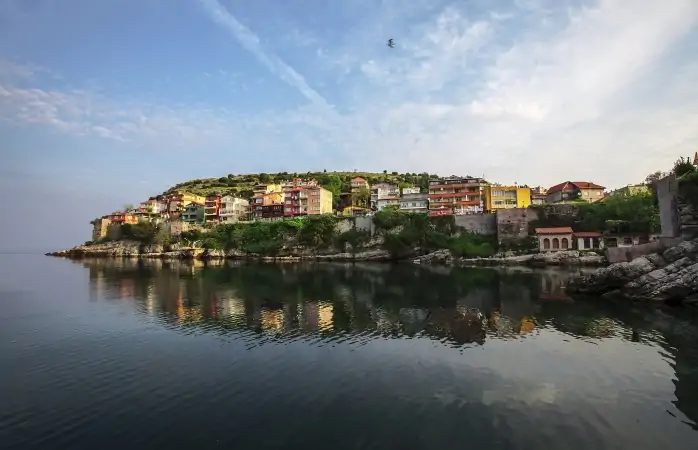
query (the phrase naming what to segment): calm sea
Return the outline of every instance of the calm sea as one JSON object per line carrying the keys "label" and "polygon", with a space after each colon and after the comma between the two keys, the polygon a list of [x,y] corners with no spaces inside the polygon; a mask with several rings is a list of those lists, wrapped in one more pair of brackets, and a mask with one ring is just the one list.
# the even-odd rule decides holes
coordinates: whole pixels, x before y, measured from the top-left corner
{"label": "calm sea", "polygon": [[563,286],[577,271],[536,272],[378,265],[228,265],[213,267],[175,263],[123,261],[70,261],[35,255],[0,255],[0,449],[333,449],[692,449],[698,449],[698,318],[693,310],[649,308],[566,296]]}

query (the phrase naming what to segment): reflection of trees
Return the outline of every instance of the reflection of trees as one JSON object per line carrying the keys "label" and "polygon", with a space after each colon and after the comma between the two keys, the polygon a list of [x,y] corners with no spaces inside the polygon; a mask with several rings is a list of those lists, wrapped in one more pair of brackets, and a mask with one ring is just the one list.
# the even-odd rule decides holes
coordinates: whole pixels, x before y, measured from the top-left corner
{"label": "reflection of trees", "polygon": [[92,295],[97,299],[133,300],[138,312],[152,316],[164,326],[187,332],[242,333],[255,340],[259,334],[279,340],[308,336],[321,339],[364,339],[368,336],[424,336],[457,345],[483,344],[485,340],[527,336],[540,327],[551,327],[574,336],[598,339],[614,337],[632,340],[657,339],[657,329],[667,342],[659,341],[675,355],[677,406],[693,420],[698,420],[698,371],[698,327],[697,322],[683,321],[683,327],[676,327],[676,318],[625,304],[591,299],[571,300],[561,288],[570,274],[565,272],[524,272],[461,268],[433,270],[429,267],[411,266],[322,264],[318,265],[224,264],[219,267],[196,267],[181,261],[88,260],[80,262],[89,268]]}

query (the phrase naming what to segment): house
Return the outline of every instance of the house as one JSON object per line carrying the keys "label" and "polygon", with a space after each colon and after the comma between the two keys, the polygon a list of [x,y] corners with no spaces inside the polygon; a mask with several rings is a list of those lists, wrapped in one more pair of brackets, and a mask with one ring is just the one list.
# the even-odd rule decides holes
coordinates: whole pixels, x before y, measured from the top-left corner
{"label": "house", "polygon": [[360,177],[354,177],[350,182],[351,189],[351,193],[359,193],[363,190],[370,190],[370,185],[367,180],[364,179]]}
{"label": "house", "polygon": [[[258,220],[264,218],[264,212],[266,211],[268,216],[270,209],[263,207],[273,205],[283,205],[284,201],[284,193],[280,191],[271,191],[271,192],[259,194],[255,194],[252,198],[249,205],[249,214],[251,220]],[[283,213],[283,206],[282,211]]]}
{"label": "house", "polygon": [[253,186],[253,196],[262,195],[272,193],[280,193],[283,191],[283,187],[281,184],[269,183],[261,183]]}
{"label": "house", "polygon": [[116,212],[107,216],[107,217],[111,224],[134,224],[138,223],[138,219],[136,215],[129,213]]}
{"label": "house", "polygon": [[205,197],[193,194],[186,193],[182,192],[177,192],[172,194],[167,197],[167,212],[170,213],[181,212],[185,207],[191,203],[196,203],[201,205],[205,204]]}
{"label": "house", "polygon": [[318,185],[315,179],[304,183],[297,182],[292,185],[286,187],[284,191],[283,215],[287,217],[326,214],[332,213],[333,195],[330,191]]}
{"label": "house", "polygon": [[261,220],[267,220],[271,221],[276,220],[283,220],[284,216],[284,205],[280,203],[272,203],[270,204],[262,205],[261,210]]}
{"label": "house", "polygon": [[612,191],[605,197],[616,196],[631,196],[643,194],[648,194],[651,192],[649,186],[646,184],[637,184],[633,185],[628,185],[618,189]]}
{"label": "house", "polygon": [[371,212],[371,209],[355,206],[348,206],[342,209],[341,215],[347,217],[356,217],[365,216]]}
{"label": "house", "polygon": [[248,211],[249,201],[244,199],[229,195],[221,197],[220,201],[221,203],[219,214],[221,224],[222,223],[235,223],[244,218]]}
{"label": "house", "polygon": [[198,223],[203,223],[205,219],[204,220],[205,212],[204,214],[205,207],[203,203],[192,202],[185,206],[181,216],[183,222],[191,224]]}
{"label": "house", "polygon": [[402,196],[401,194],[399,209],[402,211],[414,213],[428,213],[428,194],[421,192],[419,187],[407,187],[402,189]]}
{"label": "house", "polygon": [[390,206],[399,207],[400,191],[398,186],[390,183],[380,183],[370,187],[371,196],[370,197],[371,207],[379,211],[384,208]]}
{"label": "house", "polygon": [[471,214],[480,213],[484,212],[483,190],[486,185],[485,180],[481,178],[463,177],[453,177],[444,178],[430,181],[428,195],[430,216],[461,214]]}
{"label": "house", "polygon": [[597,232],[575,232],[574,237],[576,241],[576,248],[579,250],[597,250],[603,248],[604,246],[601,233]]}
{"label": "house", "polygon": [[556,203],[570,201],[583,201],[591,203],[601,200],[604,196],[605,187],[596,184],[591,182],[581,181],[566,181],[552,187],[547,190],[546,203]]}
{"label": "house", "polygon": [[501,209],[524,208],[531,206],[531,189],[527,187],[512,186],[488,185],[483,188],[485,200],[485,212],[491,213]]}
{"label": "house", "polygon": [[141,203],[139,209],[144,210],[152,214],[163,214],[167,212],[167,201],[162,198],[153,198]]}
{"label": "house", "polygon": [[108,217],[103,217],[101,218],[97,218],[90,222],[93,226],[92,241],[95,242],[107,236],[108,232],[108,228],[111,223]]}
{"label": "house", "polygon": [[222,196],[217,194],[214,194],[206,196],[204,207],[204,221],[207,223],[216,223],[220,222],[220,216],[221,200]]}
{"label": "house", "polygon": [[531,205],[541,205],[546,203],[547,193],[547,189],[540,186],[531,188]]}
{"label": "house", "polygon": [[552,228],[535,228],[535,233],[538,240],[540,252],[545,252],[564,251],[571,250],[573,246],[573,231],[571,227],[554,227]]}

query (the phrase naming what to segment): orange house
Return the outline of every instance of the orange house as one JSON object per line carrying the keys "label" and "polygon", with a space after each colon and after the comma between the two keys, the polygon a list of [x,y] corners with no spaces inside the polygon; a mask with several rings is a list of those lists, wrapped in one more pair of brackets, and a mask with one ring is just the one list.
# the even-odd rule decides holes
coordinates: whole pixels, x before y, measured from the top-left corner
{"label": "orange house", "polygon": [[137,224],[138,220],[137,216],[133,214],[117,212],[107,216],[110,223],[123,224]]}

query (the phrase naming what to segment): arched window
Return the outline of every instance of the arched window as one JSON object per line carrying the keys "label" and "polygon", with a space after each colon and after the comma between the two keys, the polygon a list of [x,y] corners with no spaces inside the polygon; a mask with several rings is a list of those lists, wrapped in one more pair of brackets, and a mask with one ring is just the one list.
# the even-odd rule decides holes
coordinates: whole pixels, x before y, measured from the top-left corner
{"label": "arched window", "polygon": [[559,249],[560,247],[559,239],[557,238],[553,238],[552,245],[553,243],[552,248],[555,249]]}
{"label": "arched window", "polygon": [[544,238],[543,243],[543,248],[547,250],[548,249],[550,249],[550,239],[548,238]]}
{"label": "arched window", "polygon": [[569,247],[569,243],[568,238],[562,238],[562,249],[568,249]]}

